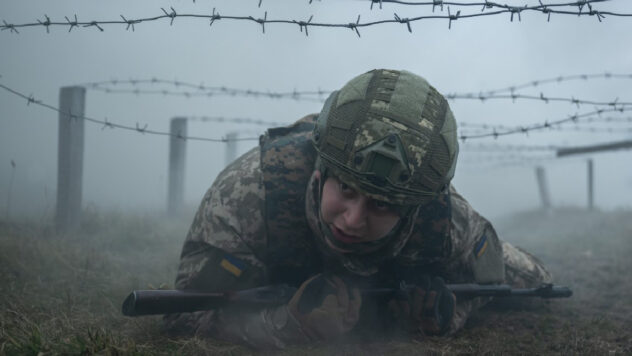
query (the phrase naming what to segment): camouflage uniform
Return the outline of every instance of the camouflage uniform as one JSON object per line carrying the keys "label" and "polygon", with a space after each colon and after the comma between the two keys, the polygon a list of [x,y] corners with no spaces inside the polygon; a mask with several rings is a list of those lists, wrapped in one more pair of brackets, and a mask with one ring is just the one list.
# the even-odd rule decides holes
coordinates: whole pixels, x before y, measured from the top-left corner
{"label": "camouflage uniform", "polygon": [[[325,248],[319,245],[314,187],[312,174],[316,155],[310,140],[316,116],[309,116],[288,127],[272,129],[261,139],[260,147],[253,148],[222,171],[204,197],[184,243],[175,288],[214,291],[244,289],[276,283],[286,283],[298,287],[304,280],[326,269],[350,270],[329,259]],[[534,286],[551,280],[551,276],[536,258],[499,239],[491,224],[481,216],[451,186],[431,202],[423,206],[410,230],[406,243],[396,256],[391,256],[378,264],[366,266],[365,274],[379,283],[412,278],[421,274],[441,276],[449,283],[506,283],[518,287]],[[218,310],[166,316],[166,323],[169,328],[251,345],[258,348],[279,347],[310,340],[283,307],[238,309],[229,307]],[[489,299],[458,300],[455,317],[450,328],[451,334],[461,328],[471,312],[486,303]]]}

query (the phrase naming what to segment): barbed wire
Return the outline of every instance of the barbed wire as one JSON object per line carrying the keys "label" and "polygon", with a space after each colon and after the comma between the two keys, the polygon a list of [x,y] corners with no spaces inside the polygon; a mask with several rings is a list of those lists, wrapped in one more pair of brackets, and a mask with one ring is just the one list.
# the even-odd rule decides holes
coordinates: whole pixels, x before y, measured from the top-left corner
{"label": "barbed wire", "polygon": [[230,118],[222,117],[200,116],[191,116],[187,117],[187,121],[202,122],[229,123],[236,124],[249,124],[270,127],[276,127],[289,125],[292,123],[284,122],[276,122],[268,121],[260,119],[244,118]]}
{"label": "barbed wire", "polygon": [[[195,84],[181,81],[152,78],[150,79],[136,79],[120,80],[114,79],[107,81],[90,82],[78,84],[85,87],[107,93],[148,94],[187,97],[212,97],[218,95],[253,97],[262,97],[276,99],[290,99],[299,101],[324,102],[324,96],[329,95],[331,91],[322,89],[307,91],[296,90],[281,92],[277,92],[235,88],[224,86],[208,86],[203,84]],[[497,99],[511,99],[514,103],[517,99],[542,101],[546,103],[553,102],[567,102],[578,106],[583,105],[606,106],[632,106],[632,102],[620,102],[618,98],[610,101],[603,101],[580,99],[573,97],[550,97],[543,94],[535,95],[518,94],[512,91],[511,94],[499,94],[503,89],[476,93],[450,93],[444,96],[449,100],[464,99],[483,101]],[[185,91],[176,91],[165,89],[139,89],[140,85],[163,85],[192,89]],[[131,85],[135,89],[113,89],[109,87],[121,85]],[[584,77],[589,80],[588,74],[578,76],[567,76],[565,81],[575,77]],[[632,75],[621,75],[620,76],[632,79]],[[605,74],[591,76],[595,78]]]}
{"label": "barbed wire", "polygon": [[528,145],[506,144],[465,144],[460,146],[460,151],[465,153],[476,152],[497,152],[502,153],[520,151],[522,152],[527,151],[527,152],[534,151],[555,151],[561,148],[567,148],[563,146],[553,145]]}
{"label": "barbed wire", "polygon": [[[467,6],[482,7],[480,11],[484,11],[487,8],[502,8],[510,10],[516,8],[516,6],[509,6],[511,5],[497,3],[490,1],[468,3],[439,0],[428,1],[424,2],[423,1],[419,2],[396,0],[369,0],[371,3],[371,9],[373,9],[373,4],[378,3],[381,9],[383,3],[402,5],[423,6],[432,7],[432,12],[438,6],[442,11],[444,6],[452,6],[469,7]],[[557,4],[543,4],[541,0],[539,0],[540,6],[534,6],[537,7],[566,7],[570,5],[579,6],[581,7],[586,6],[591,9],[591,3],[606,2],[611,1],[609,0],[582,1],[578,2]]]}
{"label": "barbed wire", "polygon": [[[43,107],[61,114],[67,115],[71,119],[79,119],[96,124],[102,125],[102,130],[107,128],[112,129],[120,129],[137,132],[143,134],[166,136],[173,137],[185,140],[216,142],[227,142],[228,140],[224,138],[211,138],[191,136],[184,136],[179,133],[175,134],[168,132],[157,131],[148,129],[148,124],[146,124],[141,127],[138,123],[134,126],[120,124],[110,121],[107,119],[101,120],[88,117],[84,115],[77,115],[70,112],[64,112],[60,109],[36,99],[32,94],[28,96],[4,85],[0,83],[0,88],[1,88],[17,96],[27,100],[27,106],[34,104]],[[236,138],[230,141],[250,141],[259,140],[259,137],[249,137],[247,138]]]}
{"label": "barbed wire", "polygon": [[510,94],[486,94],[480,93],[475,95],[469,94],[449,94],[445,96],[448,100],[461,99],[469,99],[478,100],[484,103],[486,100],[499,99],[510,99],[514,102],[518,99],[535,100],[542,101],[548,104],[550,102],[567,102],[575,105],[579,108],[582,105],[607,106],[611,106],[615,107],[620,106],[632,106],[632,102],[619,102],[617,97],[611,101],[601,101],[578,99],[573,97],[569,98],[563,97],[551,97],[545,96],[542,92],[538,95],[534,95],[518,94],[514,93]]}
{"label": "barbed wire", "polygon": [[[459,129],[465,136],[498,131],[522,130],[523,126],[512,126],[499,124],[497,125],[492,125],[485,123],[474,123],[458,122]],[[609,116],[605,117],[601,116],[604,110],[598,110],[592,115],[587,114],[584,116],[579,116],[573,121],[576,125],[583,124],[601,123],[618,124],[628,124],[632,123],[632,117],[613,117]],[[632,130],[632,128],[610,127],[590,127],[568,126],[562,126],[570,121],[565,121],[561,123],[550,123],[550,129],[558,131],[569,130],[591,132],[604,132],[613,133],[622,131],[626,132]],[[618,108],[613,110],[619,111]]]}
{"label": "barbed wire", "polygon": [[577,122],[580,118],[600,115],[605,112],[625,112],[626,108],[620,107],[622,108],[604,109],[598,109],[594,111],[581,114],[575,114],[571,115],[566,118],[551,121],[547,120],[543,123],[507,128],[502,128],[492,127],[491,130],[487,130],[483,133],[471,134],[462,134],[458,137],[464,142],[468,139],[473,139],[489,137],[498,138],[498,137],[522,133],[528,135],[530,132],[539,130],[555,128],[555,126],[573,122]]}
{"label": "barbed wire", "polygon": [[[576,123],[632,123],[632,116],[624,117],[618,117],[608,116],[604,117],[599,115],[605,111],[598,111],[596,115],[591,116],[581,117],[576,120]],[[485,123],[479,123],[459,122],[458,124],[459,128],[463,128],[467,129],[471,128],[475,128],[487,130],[492,129],[501,129],[505,130],[510,129],[519,129],[519,126],[497,125],[494,124],[492,125]],[[620,110],[616,110],[617,112]]]}
{"label": "barbed wire", "polygon": [[[118,80],[114,79],[109,81],[92,82],[79,84],[89,89],[101,91],[108,93],[147,94],[155,94],[167,96],[196,97],[210,97],[219,95],[232,96],[261,97],[276,99],[289,99],[301,101],[324,102],[323,96],[330,93],[327,91],[320,90],[314,91],[301,91],[277,92],[234,88],[223,86],[209,86],[202,84],[195,84],[174,80],[169,80],[154,78],[150,79],[140,79]],[[192,89],[185,91],[177,91],[162,89],[149,90],[139,88],[140,85],[146,85],[148,84],[152,86],[157,85],[169,85],[177,88],[182,87]],[[112,89],[107,86],[117,86],[119,85],[132,85],[136,89]]]}
{"label": "barbed wire", "polygon": [[571,126],[569,127],[559,128],[554,130],[565,131],[574,131],[578,132],[597,133],[623,133],[621,134],[628,133],[632,133],[632,127],[624,128],[602,127],[587,127]]}
{"label": "barbed wire", "polygon": [[[632,133],[632,127],[625,128],[603,127],[589,127],[569,126],[564,127],[551,127],[550,130],[552,132],[568,132],[575,131],[573,132],[594,133],[622,134]],[[481,133],[483,131],[467,131],[461,132],[465,137],[469,137],[474,136]]]}
{"label": "barbed wire", "polygon": [[[33,95],[28,96],[4,85],[0,84],[1,88],[17,96],[27,100],[27,105],[34,104],[44,107],[59,113],[68,115],[73,119],[82,119],[89,122],[102,125],[102,129],[109,128],[113,129],[117,128],[144,134],[150,134],[175,137],[187,140],[191,140],[215,142],[227,142],[226,138],[212,138],[189,136],[158,131],[148,129],[148,123],[141,127],[137,122],[135,126],[124,125],[112,122],[107,119],[101,120],[92,118],[85,116],[79,116],[71,113],[63,112],[58,108],[35,99]],[[476,139],[490,137],[496,138],[509,135],[522,133],[527,134],[532,131],[544,129],[549,129],[557,125],[569,122],[575,122],[580,118],[589,116],[600,115],[605,112],[610,112],[615,111],[624,112],[626,108],[618,108],[614,109],[600,109],[588,113],[571,115],[567,118],[551,121],[548,120],[541,124],[536,124],[503,130],[499,131],[497,128],[493,128],[491,132],[487,132],[467,135],[462,133],[459,137],[463,142],[469,139]],[[252,137],[250,138],[241,138],[236,140],[243,141],[247,141],[258,140],[258,138]],[[207,117],[207,121],[216,120],[216,118]],[[253,119],[248,119],[248,121],[256,122],[259,120]],[[243,123],[245,119],[237,119]]]}
{"label": "barbed wire", "polygon": [[538,80],[534,80],[529,82],[481,92],[473,92],[449,94],[446,96],[470,97],[474,98],[482,94],[485,95],[494,95],[507,92],[512,93],[525,88],[535,88],[546,84],[567,82],[568,81],[581,80],[585,81],[595,79],[632,79],[632,74],[615,74],[607,72],[603,73],[589,74],[567,75],[565,76],[561,75],[553,78],[549,78]]}
{"label": "barbed wire", "polygon": [[[412,23],[424,20],[448,20],[448,29],[451,29],[452,22],[461,19],[509,14],[512,23],[515,16],[521,21],[521,13],[526,11],[543,13],[549,22],[552,14],[581,16],[595,16],[599,22],[608,15],[618,17],[631,17],[632,14],[620,13],[609,11],[600,11],[593,9],[592,4],[605,1],[606,0],[581,0],[573,2],[548,4],[516,6],[505,5],[492,2],[478,3],[484,5],[479,13],[462,14],[460,9],[453,14],[447,5],[447,15],[428,15],[412,17],[402,17],[394,13],[393,18],[367,22],[360,22],[360,14],[355,21],[344,23],[327,23],[311,22],[315,16],[311,15],[307,20],[287,19],[268,20],[268,11],[264,11],[264,17],[246,16],[231,16],[221,15],[214,7],[211,14],[179,14],[172,6],[169,11],[161,8],[163,15],[152,16],[141,18],[127,18],[121,14],[119,20],[97,20],[79,21],[76,13],[72,19],[65,15],[65,21],[53,21],[45,14],[43,20],[37,18],[36,22],[15,24],[4,21],[0,25],[0,30],[18,34],[18,28],[35,27],[44,27],[49,34],[51,26],[67,27],[69,32],[76,28],[94,28],[102,32],[107,25],[125,25],[127,30],[135,31],[135,25],[152,21],[167,20],[172,26],[176,18],[199,19],[209,21],[209,27],[219,20],[245,21],[259,24],[265,35],[265,24],[283,24],[295,26],[308,37],[310,28],[319,27],[351,29],[360,38],[360,28],[385,24],[400,24],[405,25],[408,32],[412,33]],[[552,9],[559,7],[577,8],[577,11]],[[434,1],[426,5],[433,5],[433,10],[438,3],[442,5],[443,1]]]}
{"label": "barbed wire", "polygon": [[470,165],[476,165],[479,169],[482,165],[491,168],[506,168],[510,166],[529,166],[540,165],[545,162],[558,161],[561,159],[551,155],[528,156],[517,154],[509,154],[505,156],[491,156],[469,157],[459,160],[459,166],[466,168]]}

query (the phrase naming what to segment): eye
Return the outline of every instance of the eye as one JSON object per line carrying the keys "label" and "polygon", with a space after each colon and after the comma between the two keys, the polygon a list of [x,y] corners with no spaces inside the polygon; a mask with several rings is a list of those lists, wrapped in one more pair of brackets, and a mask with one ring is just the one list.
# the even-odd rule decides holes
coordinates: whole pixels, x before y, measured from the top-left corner
{"label": "eye", "polygon": [[339,182],[339,187],[341,192],[346,193],[352,193],[354,190],[347,184],[343,182]]}
{"label": "eye", "polygon": [[393,205],[387,203],[382,201],[376,200],[372,200],[372,204],[374,208],[378,211],[385,212],[389,212],[393,210]]}

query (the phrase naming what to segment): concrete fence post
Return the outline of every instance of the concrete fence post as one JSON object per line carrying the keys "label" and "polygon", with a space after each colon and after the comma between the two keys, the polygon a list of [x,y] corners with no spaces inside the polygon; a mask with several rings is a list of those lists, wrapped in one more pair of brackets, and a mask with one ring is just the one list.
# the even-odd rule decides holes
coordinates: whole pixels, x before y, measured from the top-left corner
{"label": "concrete fence post", "polygon": [[60,91],[60,105],[58,137],[58,167],[57,194],[55,220],[57,231],[61,232],[73,229],[79,225],[81,214],[84,135],[84,125],[85,99],[86,91],[84,87],[76,86],[62,87]]}
{"label": "concrete fence post", "polygon": [[594,174],[593,170],[594,168],[592,159],[588,159],[587,164],[587,168],[588,202],[588,209],[593,211],[594,207]]}
{"label": "concrete fence post", "polygon": [[169,216],[176,216],[181,213],[184,199],[184,182],[185,172],[186,150],[186,142],[185,138],[187,134],[187,118],[178,117],[171,120],[170,127],[169,164],[168,185],[167,212]]}
{"label": "concrete fence post", "polygon": [[236,159],[237,151],[237,132],[231,132],[227,134],[226,133],[225,160],[225,166],[227,166],[231,163]]}
{"label": "concrete fence post", "polygon": [[536,169],[536,174],[539,190],[542,206],[545,209],[549,209],[551,205],[550,203],[550,199],[547,181],[546,179],[544,167],[538,166]]}

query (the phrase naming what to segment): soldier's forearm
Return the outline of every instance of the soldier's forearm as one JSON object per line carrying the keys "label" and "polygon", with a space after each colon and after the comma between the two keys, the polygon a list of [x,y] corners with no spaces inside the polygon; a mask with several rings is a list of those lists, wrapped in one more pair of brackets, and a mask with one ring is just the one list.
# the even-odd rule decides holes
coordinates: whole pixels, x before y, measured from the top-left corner
{"label": "soldier's forearm", "polygon": [[282,349],[289,345],[305,343],[311,341],[303,332],[297,320],[290,314],[285,305],[265,308],[258,310],[245,310],[232,307],[219,310],[216,314],[213,321],[213,326],[211,329],[211,336],[228,341],[245,344],[258,349],[268,349],[273,348]]}
{"label": "soldier's forearm", "polygon": [[451,335],[462,329],[466,322],[468,317],[475,311],[489,302],[493,299],[490,297],[479,297],[460,301],[457,297],[457,303],[455,311],[455,315],[448,330],[447,335]]}
{"label": "soldier's forearm", "polygon": [[299,324],[288,311],[285,305],[255,310],[251,308],[228,308],[190,313],[170,314],[165,316],[165,325],[167,330],[175,334],[183,333],[216,338],[228,342],[246,345],[258,349],[281,349],[290,345],[306,343],[311,340],[303,333]]}

